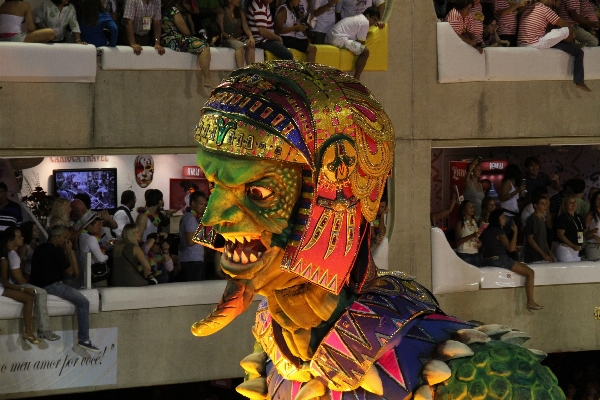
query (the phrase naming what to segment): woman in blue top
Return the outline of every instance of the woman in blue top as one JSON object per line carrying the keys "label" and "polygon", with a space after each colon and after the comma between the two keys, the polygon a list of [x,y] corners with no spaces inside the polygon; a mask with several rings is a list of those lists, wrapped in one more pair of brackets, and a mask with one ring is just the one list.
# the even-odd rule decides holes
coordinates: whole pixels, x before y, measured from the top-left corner
{"label": "woman in blue top", "polygon": [[[81,37],[82,41],[92,44],[97,47],[109,46],[115,48],[118,36],[118,27],[111,17],[109,13],[104,10],[101,0],[82,0],[77,9],[77,16],[79,25],[81,32]],[[110,40],[107,40],[105,30],[110,30]]]}
{"label": "woman in blue top", "polygon": [[492,266],[507,269],[520,275],[525,276],[525,288],[527,300],[526,307],[529,310],[539,310],[544,307],[535,302],[533,297],[534,279],[534,271],[526,265],[508,257],[507,252],[515,252],[518,229],[513,222],[511,226],[513,233],[510,243],[503,228],[506,224],[507,219],[502,209],[498,209],[491,212],[489,219],[489,225],[479,237],[483,245],[484,266]]}

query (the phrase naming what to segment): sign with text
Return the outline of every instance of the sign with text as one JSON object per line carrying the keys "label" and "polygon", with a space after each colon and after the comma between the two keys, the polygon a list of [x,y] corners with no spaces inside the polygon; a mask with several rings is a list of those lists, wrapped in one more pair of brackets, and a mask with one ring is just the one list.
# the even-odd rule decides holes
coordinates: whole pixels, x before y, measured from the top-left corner
{"label": "sign with text", "polygon": [[5,394],[69,388],[116,384],[117,380],[117,346],[118,328],[112,328],[90,329],[90,336],[92,343],[101,350],[98,354],[84,350],[76,345],[77,338],[76,331],[60,331],[54,332],[62,338],[57,341],[43,341],[38,344],[32,344],[23,340],[19,334],[0,335],[0,394]]}
{"label": "sign with text", "polygon": [[205,178],[204,172],[197,166],[184,166],[183,169],[182,174],[184,178]]}
{"label": "sign with text", "polygon": [[53,157],[49,157],[51,163],[74,163],[97,162],[109,162],[109,156],[61,156]]}

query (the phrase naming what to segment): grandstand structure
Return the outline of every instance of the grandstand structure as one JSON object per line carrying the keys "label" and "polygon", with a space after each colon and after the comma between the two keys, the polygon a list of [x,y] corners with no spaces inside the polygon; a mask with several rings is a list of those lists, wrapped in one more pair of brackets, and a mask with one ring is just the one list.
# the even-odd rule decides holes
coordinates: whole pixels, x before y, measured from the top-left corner
{"label": "grandstand structure", "polygon": [[[396,137],[395,165],[390,188],[389,269],[406,271],[427,287],[432,288],[432,248],[430,220],[431,151],[436,148],[600,144],[599,127],[600,82],[591,75],[585,80],[592,92],[578,91],[568,77],[569,70],[535,74],[546,56],[554,61],[554,50],[549,50],[533,62],[522,61],[520,54],[481,54],[446,37],[458,49],[450,55],[438,48],[444,28],[440,27],[430,0],[394,0],[387,23],[388,58],[387,70],[365,71],[361,80],[383,105],[392,120]],[[148,48],[142,59],[135,59],[132,51],[122,51],[110,68],[103,69],[103,56],[97,56],[94,48],[72,45],[41,45],[0,44],[0,157],[149,154],[189,154],[196,152],[193,131],[209,92],[200,85],[201,74],[188,66],[173,69],[153,63],[165,63],[168,53],[161,59]],[[216,288],[214,302],[204,299],[201,305],[183,302],[153,309],[134,304],[136,299],[125,296],[123,303],[131,302],[131,309],[123,306],[90,314],[91,328],[119,327],[118,381],[111,386],[40,391],[36,395],[239,377],[244,374],[237,361],[253,350],[250,329],[254,317],[249,313],[214,336],[197,339],[190,334],[189,325],[211,311],[221,292]],[[522,288],[487,289],[437,295],[443,310],[464,319],[503,324],[532,334],[531,347],[547,352],[600,350],[600,322],[594,319],[600,283],[557,283],[536,287],[536,300],[546,308],[535,313],[527,312]],[[473,80],[461,78],[460,61],[469,58],[484,63],[484,73]],[[0,319],[0,334],[20,333],[21,319]],[[51,318],[52,325],[64,329],[77,329],[74,315],[64,315]],[[513,67],[515,62],[522,62],[524,75],[517,68],[499,78],[486,75],[487,70]],[[229,71],[213,70],[213,81],[228,77]],[[0,398],[32,396],[32,392],[0,394]],[[598,49],[586,49],[586,57],[593,60]],[[43,46],[43,58],[34,52]],[[439,79],[456,73],[457,79]],[[55,50],[63,53],[58,56],[50,54]],[[13,73],[18,62],[20,73]]]}

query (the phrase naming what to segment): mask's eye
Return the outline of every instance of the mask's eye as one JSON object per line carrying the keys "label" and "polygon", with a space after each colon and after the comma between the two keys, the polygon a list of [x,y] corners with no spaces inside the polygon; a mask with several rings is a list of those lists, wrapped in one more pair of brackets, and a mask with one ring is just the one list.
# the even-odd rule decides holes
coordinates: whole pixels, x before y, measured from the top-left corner
{"label": "mask's eye", "polygon": [[259,186],[249,186],[247,190],[247,192],[248,196],[255,200],[264,200],[271,196],[274,192],[270,189],[265,187]]}

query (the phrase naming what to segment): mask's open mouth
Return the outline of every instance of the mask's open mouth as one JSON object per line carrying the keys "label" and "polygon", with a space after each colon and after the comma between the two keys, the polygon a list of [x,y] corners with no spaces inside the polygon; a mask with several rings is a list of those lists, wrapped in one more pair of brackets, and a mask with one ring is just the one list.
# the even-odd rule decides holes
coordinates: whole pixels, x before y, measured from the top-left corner
{"label": "mask's open mouth", "polygon": [[248,235],[222,235],[225,239],[225,243],[223,255],[228,262],[235,264],[250,264],[259,261],[265,253],[267,249],[260,240],[260,236]]}

